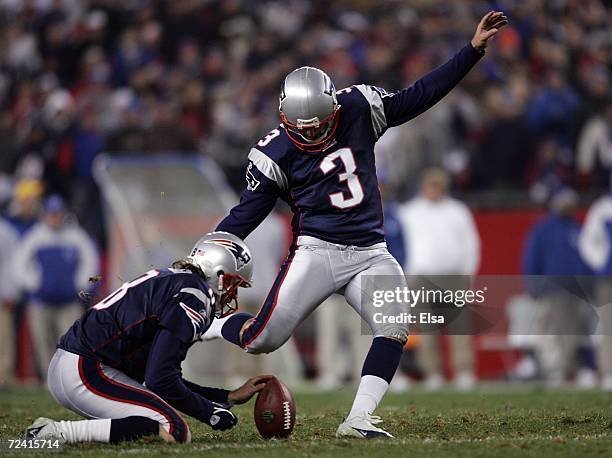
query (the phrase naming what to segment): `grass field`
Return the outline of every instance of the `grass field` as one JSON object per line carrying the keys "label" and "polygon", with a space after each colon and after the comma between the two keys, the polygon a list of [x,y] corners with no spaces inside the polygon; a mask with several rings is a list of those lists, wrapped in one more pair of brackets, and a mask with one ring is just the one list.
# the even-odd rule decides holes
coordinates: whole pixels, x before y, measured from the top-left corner
{"label": "grass field", "polygon": [[[337,456],[341,457],[380,456],[471,456],[550,456],[561,457],[612,456],[612,394],[596,392],[558,391],[541,391],[534,388],[492,387],[468,394],[447,391],[435,394],[416,391],[408,394],[387,396],[378,411],[385,421],[384,426],[397,437],[391,441],[338,440],[332,436],[352,399],[352,391],[341,391],[325,394],[312,392],[296,393],[298,416],[296,428],[292,437],[285,441],[265,441],[259,438],[252,419],[252,402],[235,409],[240,419],[239,425],[229,433],[214,433],[205,425],[189,418],[193,437],[192,444],[168,446],[153,438],[125,445],[85,444],[67,447],[62,453],[71,456],[109,456],[119,454],[130,456],[228,456],[235,457],[263,455],[270,457],[303,456]],[[57,405],[44,390],[0,392],[0,438],[19,437],[24,427],[40,415],[60,419],[79,418]],[[16,452],[11,456],[26,456],[25,452]],[[27,456],[49,456],[47,452]]]}

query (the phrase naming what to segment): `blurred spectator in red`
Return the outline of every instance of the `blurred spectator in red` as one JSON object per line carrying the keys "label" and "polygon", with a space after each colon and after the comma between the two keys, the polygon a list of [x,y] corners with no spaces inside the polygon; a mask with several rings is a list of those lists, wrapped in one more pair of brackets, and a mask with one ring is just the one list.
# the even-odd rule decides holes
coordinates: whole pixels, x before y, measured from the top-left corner
{"label": "blurred spectator in red", "polygon": [[43,178],[48,189],[60,192],[64,195],[69,195],[71,191],[70,185],[73,163],[73,143],[74,139],[76,110],[75,101],[69,91],[62,89],[55,89],[47,95],[40,113],[40,117],[33,127],[25,147],[28,151],[32,151],[40,157],[43,163]]}

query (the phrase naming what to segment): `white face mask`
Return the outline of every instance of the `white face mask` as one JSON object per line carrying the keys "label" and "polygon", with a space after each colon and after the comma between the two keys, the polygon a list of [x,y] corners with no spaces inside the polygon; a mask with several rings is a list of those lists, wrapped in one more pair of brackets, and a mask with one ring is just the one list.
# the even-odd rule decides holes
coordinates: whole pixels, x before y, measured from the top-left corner
{"label": "white face mask", "polygon": [[333,127],[333,121],[322,127],[312,127],[301,129],[291,129],[294,133],[298,135],[302,138],[307,142],[311,143],[315,143],[320,141],[324,139],[329,133]]}

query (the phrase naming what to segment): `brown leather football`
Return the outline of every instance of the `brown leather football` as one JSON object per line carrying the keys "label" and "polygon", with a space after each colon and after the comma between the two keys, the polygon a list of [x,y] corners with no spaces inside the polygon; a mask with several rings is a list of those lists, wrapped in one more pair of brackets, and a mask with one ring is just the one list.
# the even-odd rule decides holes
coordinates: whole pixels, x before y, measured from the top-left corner
{"label": "brown leather football", "polygon": [[273,376],[266,384],[265,388],[258,394],[254,408],[254,416],[256,426],[261,436],[266,439],[273,438],[285,438],[289,436],[294,428],[296,415],[296,408],[294,399],[287,387],[277,378]]}

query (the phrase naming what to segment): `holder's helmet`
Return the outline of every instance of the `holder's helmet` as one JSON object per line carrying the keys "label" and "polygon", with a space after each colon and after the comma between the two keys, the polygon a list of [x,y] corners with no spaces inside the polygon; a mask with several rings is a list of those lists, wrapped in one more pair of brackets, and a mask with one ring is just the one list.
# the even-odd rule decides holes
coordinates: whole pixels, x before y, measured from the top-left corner
{"label": "holder's helmet", "polygon": [[338,125],[339,109],[334,85],[326,73],[314,67],[301,67],[289,73],[283,82],[279,100],[280,119],[289,137],[296,146],[305,151],[314,152],[322,151],[331,143]]}
{"label": "holder's helmet", "polygon": [[220,318],[233,313],[237,308],[237,287],[250,287],[252,282],[253,264],[251,253],[246,244],[239,238],[230,233],[222,232],[211,232],[202,237],[195,245],[190,255],[186,258],[187,262],[198,268],[204,275],[215,295],[216,301],[216,310],[215,317]]}

